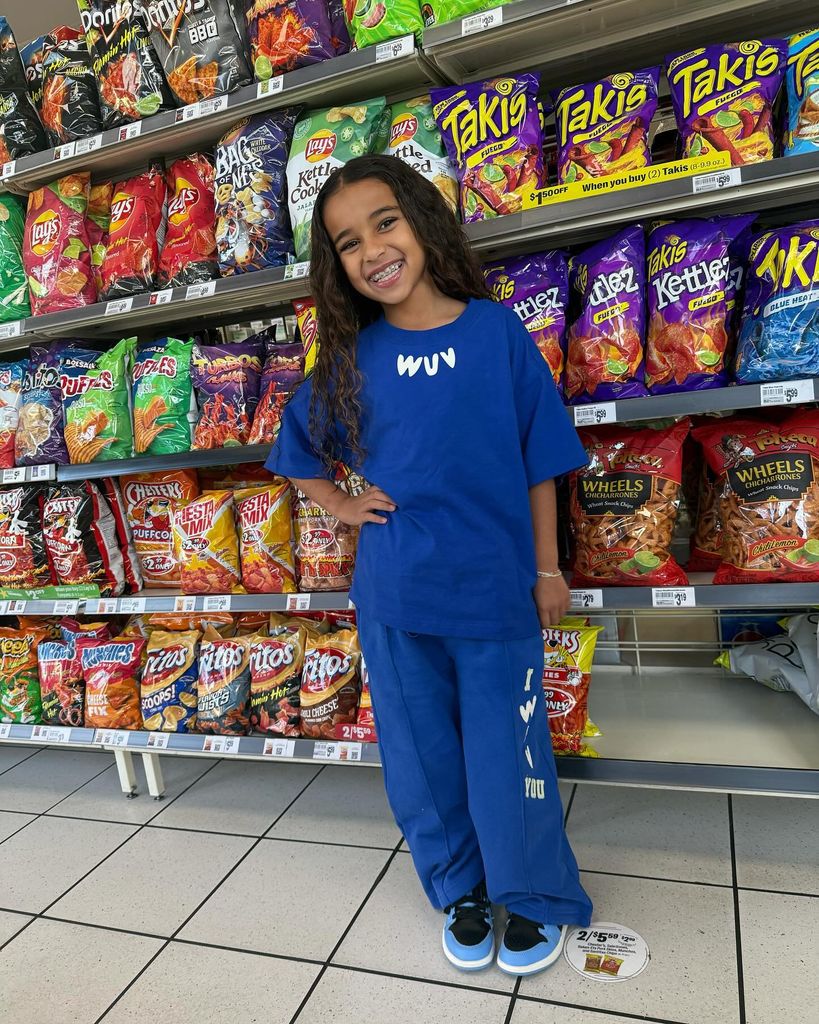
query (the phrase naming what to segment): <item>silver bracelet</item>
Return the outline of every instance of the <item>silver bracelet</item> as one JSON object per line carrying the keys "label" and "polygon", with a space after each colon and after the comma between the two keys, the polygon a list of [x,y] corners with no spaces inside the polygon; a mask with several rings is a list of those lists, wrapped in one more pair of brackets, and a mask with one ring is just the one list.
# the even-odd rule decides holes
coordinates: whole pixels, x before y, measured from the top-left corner
{"label": "silver bracelet", "polygon": [[538,578],[545,578],[549,579],[562,577],[563,573],[559,570],[553,571],[543,571],[537,570],[536,574]]}

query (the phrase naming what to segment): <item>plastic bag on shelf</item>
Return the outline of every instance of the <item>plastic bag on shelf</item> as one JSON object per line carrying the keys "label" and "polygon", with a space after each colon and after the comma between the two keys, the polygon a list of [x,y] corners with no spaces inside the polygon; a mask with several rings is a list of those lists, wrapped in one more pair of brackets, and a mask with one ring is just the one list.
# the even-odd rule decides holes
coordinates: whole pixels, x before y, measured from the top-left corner
{"label": "plastic bag on shelf", "polygon": [[65,726],[82,726],[84,722],[85,688],[80,655],[74,640],[62,641],[47,638],[37,646],[37,656],[42,702],[42,719],[43,723]]}
{"label": "plastic bag on shelf", "polygon": [[353,628],[343,628],[321,635],[308,631],[306,642],[300,694],[302,730],[304,736],[319,739],[334,739],[337,725],[355,723],[361,686],[360,677],[360,663],[361,655],[357,630]]}
{"label": "plastic bag on shelf", "polygon": [[91,136],[101,131],[103,127],[97,83],[84,33],[69,26],[60,26],[47,35],[42,61],[42,98],[39,110],[42,121],[53,145],[57,146]]}
{"label": "plastic bag on shelf", "polygon": [[10,468],[15,466],[15,440],[18,427],[23,385],[28,369],[28,360],[0,364],[0,468]]}
{"label": "plastic bag on shelf", "polygon": [[245,0],[244,7],[251,62],[257,81],[265,81],[273,76],[317,63],[337,55],[337,41],[334,37],[327,0]]}
{"label": "plastic bag on shelf", "polygon": [[84,640],[77,641],[86,687],[86,701],[85,720],[88,727],[108,729],[142,729],[139,680],[146,639],[135,636],[122,636],[97,642]]}
{"label": "plastic bag on shelf", "polygon": [[251,643],[250,664],[251,676],[250,699],[250,725],[252,730],[258,733],[296,737],[301,735],[300,718],[300,696],[307,630],[304,624],[293,618],[289,623],[276,628],[275,634],[270,636],[254,636]]}
{"label": "plastic bag on shelf", "polygon": [[240,540],[242,583],[249,593],[296,593],[291,500],[292,493],[289,481],[280,480],[274,485],[234,491],[235,511]]}
{"label": "plastic bag on shelf", "polygon": [[351,586],[358,538],[358,527],[347,526],[298,490],[293,501],[293,518],[295,541],[296,566],[300,590],[308,591],[325,591],[346,590]]}
{"label": "plastic bag on shelf", "polygon": [[197,723],[199,732],[226,735],[246,735],[249,727],[249,708],[251,677],[250,666],[251,636],[223,638],[211,630],[206,630],[200,649],[199,662]]}
{"label": "plastic bag on shelf", "polygon": [[132,393],[135,454],[159,455],[189,452],[191,445],[191,427],[188,416],[191,408],[192,388],[190,367],[193,345],[192,339],[185,341],[168,337],[140,346],[135,357],[132,376]]}
{"label": "plastic bag on shelf", "polygon": [[791,684],[792,688],[815,714],[819,714],[819,634],[819,613],[810,612],[790,617],[782,623],[787,630],[789,638],[796,644],[799,655],[805,668],[807,687],[803,687],[801,677],[794,679]]}
{"label": "plastic bag on shelf", "polygon": [[[741,644],[724,651],[715,659],[714,664],[734,674],[747,676],[776,691],[796,693],[800,698],[814,713],[819,714],[819,677],[815,674],[811,675],[802,661],[799,637],[816,647],[816,621],[807,630],[797,625],[789,636],[779,635],[748,644]],[[795,619],[806,619],[804,615]]]}
{"label": "plastic bag on shelf", "polygon": [[786,133],[784,151],[786,156],[804,153],[816,153],[819,149],[819,28],[795,34],[788,39],[788,58],[786,75],[788,108],[788,129]]}
{"label": "plastic bag on shelf", "polygon": [[69,464],[69,457],[64,438],[64,424],[60,378],[60,358],[71,346],[70,342],[57,341],[47,345],[32,345],[29,351],[30,357],[22,388],[19,418],[15,439],[15,454],[16,464],[21,466],[51,463],[61,465]]}
{"label": "plastic bag on shelf", "polygon": [[6,18],[0,16],[0,164],[46,149],[47,139],[36,108],[29,95],[26,71],[21,53],[18,49],[15,38]]}
{"label": "plastic bag on shelf", "polygon": [[201,634],[197,631],[172,632],[156,630],[151,633],[147,643],[145,663],[141,679],[141,707],[144,730],[182,733],[196,731],[199,639]]}
{"label": "plastic bag on shelf", "polygon": [[457,217],[459,212],[457,174],[450,161],[440,132],[434,116],[429,93],[410,99],[397,102],[391,105],[392,116],[389,141],[386,150],[387,154],[396,157],[412,167],[435,185]]}
{"label": "plastic bag on shelf", "polygon": [[41,693],[38,673],[37,648],[45,638],[45,632],[41,630],[16,630],[0,626],[0,721],[17,724],[40,723],[42,715]]}
{"label": "plastic bag on shelf", "polygon": [[583,741],[583,739],[600,735],[600,731],[589,718],[588,699],[592,665],[598,635],[604,630],[602,626],[575,625],[573,620],[567,619],[553,627],[543,628],[544,652],[545,658],[542,682],[553,748],[555,754],[577,754],[585,756],[597,756]]}
{"label": "plastic bag on shelf", "polygon": [[263,340],[256,336],[243,342],[220,345],[194,344],[191,361],[191,374],[199,408],[199,418],[195,428],[192,449],[210,449],[247,444],[258,400],[262,369]]}
{"label": "plastic bag on shelf", "polygon": [[186,502],[198,497],[200,492],[196,472],[192,470],[173,470],[156,473],[122,477],[122,489],[127,517],[143,577],[148,587],[175,588],[180,586],[180,568],[175,556],[171,508],[172,502]]}
{"label": "plastic bag on shelf", "polygon": [[184,594],[228,594],[238,587],[241,579],[239,545],[234,519],[234,494],[229,491],[211,491],[189,501],[174,502],[171,508],[175,557],[179,567],[181,589]]}
{"label": "plastic bag on shelf", "polygon": [[21,588],[35,588],[51,585],[55,582],[43,539],[40,514],[43,491],[42,487],[34,485],[24,485],[0,490],[0,568],[0,587]]}
{"label": "plastic bag on shelf", "polygon": [[86,225],[91,253],[91,263],[97,294],[101,295],[103,291],[102,266],[107,248],[110,227],[113,190],[113,182],[103,182],[91,185],[87,213]]}
{"label": "plastic bag on shelf", "polygon": [[70,348],[60,356],[60,369],[65,441],[72,464],[78,464],[132,457],[133,438],[128,388],[128,371],[136,342],[135,337],[122,340],[107,352],[98,352],[87,349]]}
{"label": "plastic bag on shelf", "polygon": [[22,252],[25,223],[25,208],[21,199],[10,195],[0,195],[0,323],[20,320],[30,315],[31,311],[26,274],[23,262]]}
{"label": "plastic bag on shelf", "polygon": [[167,171],[167,192],[168,196],[167,229],[159,260],[158,281],[160,288],[179,287],[209,281],[219,276],[214,227],[214,166],[208,158],[201,154],[193,154],[173,162]]}
{"label": "plastic bag on shelf", "polygon": [[347,23],[351,38],[357,49],[413,32],[419,40],[424,27],[419,0],[349,0],[344,0],[344,9]]}
{"label": "plastic bag on shelf", "polygon": [[159,264],[159,251],[162,245],[166,207],[166,186],[164,174],[158,166],[152,166],[149,170],[117,183],[114,187],[107,245],[100,272],[103,286],[100,299],[105,301],[134,295],[153,289],[156,284]]}
{"label": "plastic bag on shelf", "polygon": [[249,444],[269,443],[275,441],[279,431],[282,414],[285,406],[304,378],[304,348],[301,342],[278,344],[274,342],[268,344],[261,381],[260,398],[256,409],[250,434],[248,440]]}

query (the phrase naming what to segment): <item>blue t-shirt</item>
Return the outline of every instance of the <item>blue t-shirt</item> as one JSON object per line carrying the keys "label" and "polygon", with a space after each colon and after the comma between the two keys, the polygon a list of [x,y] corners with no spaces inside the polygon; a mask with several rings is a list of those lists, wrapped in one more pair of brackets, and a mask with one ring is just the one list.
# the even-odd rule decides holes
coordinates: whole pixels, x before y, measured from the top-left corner
{"label": "blue t-shirt", "polygon": [[[361,331],[356,362],[363,375],[361,437],[366,457],[359,471],[370,483],[380,486],[398,505],[385,524],[366,523],[361,530],[351,597],[360,613],[380,623],[411,632],[471,638],[518,639],[533,635],[540,629],[532,592],[537,575],[528,488],[585,464],[586,455],[554,386],[548,366],[514,312],[490,300],[473,300],[453,323],[429,330],[412,331],[396,328],[382,319]],[[278,439],[266,467],[286,477],[311,478],[327,476],[310,444],[307,423],[312,387],[309,378],[286,407]]]}

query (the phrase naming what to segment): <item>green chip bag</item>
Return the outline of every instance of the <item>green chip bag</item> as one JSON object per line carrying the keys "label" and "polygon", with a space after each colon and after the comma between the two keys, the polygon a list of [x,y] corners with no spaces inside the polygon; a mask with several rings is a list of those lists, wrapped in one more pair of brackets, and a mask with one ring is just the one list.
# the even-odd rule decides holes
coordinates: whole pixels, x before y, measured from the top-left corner
{"label": "green chip bag", "polygon": [[80,348],[68,350],[60,359],[60,382],[64,419],[65,441],[71,464],[113,460],[132,457],[133,439],[129,404],[128,369],[136,344],[135,337],[119,341],[111,350],[102,353]]}
{"label": "green chip bag", "polygon": [[350,34],[356,48],[360,48],[411,33],[416,34],[419,39],[424,26],[419,0],[344,0],[344,11]]}
{"label": "green chip bag", "polygon": [[190,369],[193,340],[183,341],[173,338],[164,338],[141,347],[136,356],[132,380],[134,443],[135,453],[157,455],[187,452],[191,446],[191,429],[188,415],[191,405],[192,387]]}
{"label": "green chip bag", "polygon": [[31,314],[27,285],[27,280],[22,258],[22,249],[25,218],[25,212],[22,200],[12,195],[4,194],[0,196],[0,322],[15,321],[27,317]]}
{"label": "green chip bag", "polygon": [[363,102],[339,106],[311,113],[296,124],[293,136],[287,170],[289,204],[295,251],[298,260],[309,260],[311,219],[317,195],[331,173],[352,158],[383,149],[386,139],[386,102],[383,96]]}
{"label": "green chip bag", "polygon": [[509,0],[425,0],[422,6],[424,22],[426,27],[436,26],[462,17],[500,6]]}
{"label": "green chip bag", "polygon": [[389,141],[385,152],[398,158],[412,167],[435,185],[457,217],[459,188],[455,171],[450,163],[438,126],[433,114],[429,94],[392,104]]}

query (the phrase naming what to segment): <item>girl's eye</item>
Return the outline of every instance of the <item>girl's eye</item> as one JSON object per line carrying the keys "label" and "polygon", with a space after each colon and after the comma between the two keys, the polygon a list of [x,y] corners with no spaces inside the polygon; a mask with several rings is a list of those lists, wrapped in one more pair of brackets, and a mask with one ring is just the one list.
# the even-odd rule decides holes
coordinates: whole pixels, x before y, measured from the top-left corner
{"label": "girl's eye", "polygon": [[392,216],[384,219],[379,225],[379,230],[391,227],[397,221],[397,217]]}
{"label": "girl's eye", "polygon": [[340,253],[344,253],[350,251],[358,242],[354,239],[350,239],[341,246],[339,250]]}

